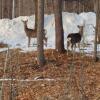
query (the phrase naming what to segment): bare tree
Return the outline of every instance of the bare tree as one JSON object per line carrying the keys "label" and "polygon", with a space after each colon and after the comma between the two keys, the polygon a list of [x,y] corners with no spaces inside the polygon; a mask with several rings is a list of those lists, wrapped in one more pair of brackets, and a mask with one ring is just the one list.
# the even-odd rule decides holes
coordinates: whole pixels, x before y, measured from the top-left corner
{"label": "bare tree", "polygon": [[56,50],[58,50],[58,52],[62,53],[64,50],[64,38],[63,29],[62,16],[62,0],[54,0],[54,7],[55,19],[55,23],[56,37]]}
{"label": "bare tree", "polygon": [[[100,27],[100,15],[99,15],[99,18],[98,18],[98,43],[100,44],[100,28],[99,28]],[[100,14],[100,13],[99,13]]]}
{"label": "bare tree", "polygon": [[94,49],[94,61],[97,61],[97,40],[98,28],[99,22],[98,24],[99,12],[99,8],[98,10],[99,4],[99,0],[96,0],[94,3],[94,9],[96,13],[96,29],[95,36]]}
{"label": "bare tree", "polygon": [[98,2],[98,42],[100,45],[100,27],[99,29],[100,25],[100,0]]}
{"label": "bare tree", "polygon": [[38,0],[38,14],[37,18],[38,22],[37,27],[37,40],[38,48],[37,46],[38,55],[37,56],[39,65],[42,67],[45,63],[44,51],[43,46],[43,36],[44,22],[44,0]]}
{"label": "bare tree", "polygon": [[9,18],[9,11],[8,7],[11,5],[11,2],[9,6],[9,1],[3,0],[2,1],[2,15],[3,17],[1,18]]}
{"label": "bare tree", "polygon": [[2,18],[2,0],[0,0],[0,18]]}
{"label": "bare tree", "polygon": [[37,31],[37,21],[38,23],[37,18],[38,6],[38,2],[39,1],[35,0],[34,1],[35,6],[34,4],[35,8],[35,28]]}
{"label": "bare tree", "polygon": [[15,0],[12,0],[12,18],[15,18]]}

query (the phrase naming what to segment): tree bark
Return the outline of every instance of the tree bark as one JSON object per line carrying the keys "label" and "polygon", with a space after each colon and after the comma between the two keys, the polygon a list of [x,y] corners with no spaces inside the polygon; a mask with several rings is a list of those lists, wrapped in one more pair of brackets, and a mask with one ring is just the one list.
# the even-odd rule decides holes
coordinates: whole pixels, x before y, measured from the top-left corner
{"label": "tree bark", "polygon": [[8,1],[4,0],[2,2],[2,18],[8,18],[8,12],[7,5]]}
{"label": "tree bark", "polygon": [[99,23],[98,28],[98,42],[100,45],[100,17],[98,20],[98,25]]}
{"label": "tree bark", "polygon": [[96,30],[95,35],[94,48],[94,60],[96,63],[97,59],[97,40],[98,28],[99,23],[98,22],[99,14],[98,10],[99,12],[98,6],[99,8],[99,0],[96,0],[94,4],[94,9],[96,13]]}
{"label": "tree bark", "polygon": [[0,20],[2,17],[2,0],[0,0]]}
{"label": "tree bark", "polygon": [[35,5],[34,4],[35,8],[35,28],[37,31],[37,22],[38,22],[37,18],[38,6],[38,1],[36,0],[34,1]]}
{"label": "tree bark", "polygon": [[8,9],[9,18],[12,19],[12,15],[13,11],[12,13],[13,4],[13,0],[9,0],[8,5],[9,8]]}
{"label": "tree bark", "polygon": [[100,45],[100,0],[98,2],[99,7],[98,5],[98,15],[99,13],[98,18],[98,42]]}
{"label": "tree bark", "polygon": [[62,16],[62,0],[54,0],[54,7],[55,21],[55,25],[56,39],[56,49],[58,52],[63,53],[64,49],[64,34],[63,29]]}
{"label": "tree bark", "polygon": [[37,49],[38,53],[37,58],[38,58],[38,62],[41,68],[45,63],[44,51],[43,46],[43,36],[44,22],[44,0],[38,0],[38,14],[37,18],[38,22],[37,27],[37,42],[38,46]]}

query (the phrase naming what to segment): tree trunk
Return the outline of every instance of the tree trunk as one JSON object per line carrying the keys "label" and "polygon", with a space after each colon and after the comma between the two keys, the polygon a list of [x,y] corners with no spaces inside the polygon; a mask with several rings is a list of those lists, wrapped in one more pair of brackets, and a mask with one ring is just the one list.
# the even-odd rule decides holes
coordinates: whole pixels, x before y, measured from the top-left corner
{"label": "tree trunk", "polygon": [[100,45],[100,0],[98,2],[99,7],[98,8],[98,14],[99,12],[98,19],[98,42]]}
{"label": "tree trunk", "polygon": [[11,8],[12,14],[12,19],[15,18],[15,0],[12,0],[12,10]]}
{"label": "tree trunk", "polygon": [[2,0],[0,0],[0,20],[2,17]]}
{"label": "tree trunk", "polygon": [[95,36],[94,49],[94,60],[96,63],[97,59],[97,37],[98,31],[98,27],[99,23],[98,25],[99,12],[98,13],[99,8],[98,10],[99,4],[99,0],[96,0],[94,4],[94,9],[96,13],[96,29]]}
{"label": "tree trunk", "polygon": [[37,18],[38,22],[37,27],[37,40],[38,48],[37,46],[38,55],[37,56],[39,65],[42,67],[45,63],[44,51],[43,46],[43,36],[44,22],[44,0],[38,0],[38,14]]}
{"label": "tree trunk", "polygon": [[98,42],[100,45],[100,18],[99,16],[98,22],[99,26],[98,24]]}
{"label": "tree trunk", "polygon": [[64,34],[63,29],[62,16],[62,0],[54,0],[54,6],[55,20],[55,25],[56,39],[56,50],[61,53],[64,51]]}
{"label": "tree trunk", "polygon": [[34,4],[35,8],[35,28],[37,31],[37,21],[38,23],[37,18],[38,6],[38,1],[36,0],[34,1],[35,5]]}
{"label": "tree trunk", "polygon": [[8,1],[4,0],[2,2],[2,8],[3,6],[2,11],[3,11],[2,14],[3,18],[8,18],[8,12],[7,5]]}

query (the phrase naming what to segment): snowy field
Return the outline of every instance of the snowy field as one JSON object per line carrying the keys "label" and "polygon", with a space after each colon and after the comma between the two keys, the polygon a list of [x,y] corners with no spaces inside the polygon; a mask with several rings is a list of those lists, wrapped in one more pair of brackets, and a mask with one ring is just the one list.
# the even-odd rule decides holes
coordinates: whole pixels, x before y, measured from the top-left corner
{"label": "snowy field", "polygon": [[[33,29],[34,27],[34,15],[30,16],[22,16],[12,19],[13,20],[7,19],[1,19],[0,22],[0,42],[6,43],[9,44],[10,48],[17,48],[17,47],[22,49],[23,51],[27,51],[36,50],[36,47],[33,46],[35,42],[36,43],[37,42],[36,39],[32,39],[31,43],[32,47],[29,47],[28,49],[27,45],[28,39],[25,33],[23,24],[21,20],[25,20],[28,19],[28,28],[29,28]],[[96,17],[95,13],[91,12],[86,13],[84,12],[80,14],[79,15],[75,13],[71,13],[63,12],[63,21],[64,35],[64,39],[65,49],[66,47],[66,40],[67,36],[69,33],[73,33],[73,34],[79,31],[78,27],[77,26],[77,25],[81,25],[81,27],[84,23],[84,37],[85,43],[89,43],[93,44],[95,31],[94,27],[96,26]],[[54,49],[55,47],[55,27],[54,17],[53,13],[52,15],[45,15],[44,21],[45,19],[44,26],[47,31],[47,35],[48,39],[47,47],[44,48],[46,49],[50,48]],[[87,48],[88,53],[90,51],[88,50],[93,51],[93,45],[91,45],[91,46]],[[0,49],[1,52],[3,50],[1,49]]]}

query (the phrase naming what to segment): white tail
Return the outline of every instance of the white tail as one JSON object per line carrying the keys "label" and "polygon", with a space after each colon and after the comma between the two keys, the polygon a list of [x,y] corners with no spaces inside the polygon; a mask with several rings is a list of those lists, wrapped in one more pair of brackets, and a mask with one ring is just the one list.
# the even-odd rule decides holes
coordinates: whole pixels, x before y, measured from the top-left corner
{"label": "white tail", "polygon": [[[26,34],[28,38],[28,48],[30,46],[31,38],[37,38],[37,30],[35,29],[29,29],[27,26],[27,24],[28,20],[24,21],[22,19],[22,21],[24,25],[24,29]],[[46,34],[46,30],[44,28],[43,33],[44,33],[43,35],[43,39],[45,42],[46,47],[47,45],[47,39]]]}

